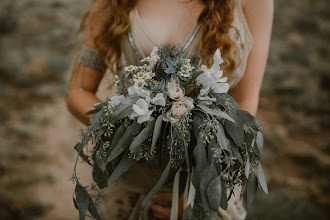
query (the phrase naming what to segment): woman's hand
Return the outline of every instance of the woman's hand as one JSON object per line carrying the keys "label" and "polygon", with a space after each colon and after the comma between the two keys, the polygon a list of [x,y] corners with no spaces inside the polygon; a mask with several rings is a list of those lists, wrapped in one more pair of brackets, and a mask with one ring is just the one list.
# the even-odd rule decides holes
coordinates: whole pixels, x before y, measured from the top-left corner
{"label": "woman's hand", "polygon": [[[160,192],[156,194],[155,194],[153,198],[154,200],[159,201],[159,203],[166,203],[170,204],[168,206],[155,203],[151,205],[151,209],[153,216],[159,219],[170,219],[171,212],[172,192]],[[179,198],[178,217],[180,220],[183,212],[183,195]]]}

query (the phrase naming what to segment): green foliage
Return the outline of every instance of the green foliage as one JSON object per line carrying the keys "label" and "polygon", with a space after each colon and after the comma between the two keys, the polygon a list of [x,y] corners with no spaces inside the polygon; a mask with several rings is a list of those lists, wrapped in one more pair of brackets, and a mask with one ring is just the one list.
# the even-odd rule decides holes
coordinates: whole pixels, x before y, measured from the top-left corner
{"label": "green foliage", "polygon": [[[75,167],[71,180],[76,183],[74,204],[79,211],[80,219],[84,219],[88,210],[94,218],[99,219],[94,202],[102,198],[99,189],[116,182],[132,166],[138,161],[142,160],[151,166],[154,161],[159,160],[155,156],[158,152],[161,159],[165,155],[170,158],[159,180],[148,194],[143,202],[143,206],[162,188],[172,170],[180,169],[189,174],[190,179],[196,190],[193,206],[188,206],[184,212],[183,219],[214,219],[219,206],[223,209],[227,209],[228,203],[227,191],[233,192],[235,185],[243,185],[241,196],[247,193],[247,206],[250,207],[254,198],[259,184],[261,190],[268,194],[268,189],[264,172],[260,163],[263,147],[263,137],[259,123],[251,114],[240,109],[236,101],[229,95],[225,93],[217,94],[210,91],[209,96],[216,101],[207,106],[195,99],[194,108],[179,117],[177,121],[163,123],[171,106],[174,101],[167,98],[166,82],[177,73],[186,55],[183,49],[174,45],[168,45],[159,49],[158,54],[160,58],[154,67],[156,78],[161,79],[160,83],[151,83],[148,89],[152,88],[148,102],[155,97],[156,93],[162,93],[166,103],[165,106],[155,105],[148,107],[151,113],[149,120],[139,124],[136,119],[132,118],[133,106],[142,95],[137,94],[127,97],[117,105],[113,106],[109,100],[96,104],[88,114],[95,114],[86,132],[82,134],[81,141],[75,145],[78,155],[84,161],[93,166],[93,178],[97,185],[89,187],[82,187],[77,176]],[[201,58],[197,54],[191,59],[191,63],[194,68],[191,74],[191,78],[181,79],[180,85],[196,91],[192,92],[194,98],[199,90],[198,86],[194,85],[196,78],[201,72]],[[93,148],[89,151],[84,148],[92,141]],[[98,191],[97,195],[89,194],[89,190]]]}

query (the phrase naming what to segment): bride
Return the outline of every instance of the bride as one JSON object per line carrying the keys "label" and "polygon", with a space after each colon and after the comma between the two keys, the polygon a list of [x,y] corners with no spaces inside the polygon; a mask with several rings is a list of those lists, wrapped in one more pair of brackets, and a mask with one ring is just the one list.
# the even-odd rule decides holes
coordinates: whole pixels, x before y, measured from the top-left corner
{"label": "bride", "polygon": [[[221,51],[224,62],[221,67],[228,78],[228,82],[230,86],[229,94],[234,97],[242,109],[248,111],[255,116],[258,108],[259,94],[267,59],[271,32],[273,13],[273,0],[107,0],[94,0],[91,10],[82,18],[81,29],[84,33],[84,41],[75,63],[66,98],[67,105],[72,114],[85,124],[89,124],[91,116],[85,114],[96,103],[103,99],[115,95],[117,89],[115,85],[115,73],[122,80],[125,74],[124,67],[130,65],[138,65],[141,60],[150,54],[154,46],[159,46],[171,43],[181,45],[190,56],[197,52],[203,55],[204,64],[211,65],[213,55],[218,47]],[[117,186],[108,186],[106,190],[107,198],[98,209],[104,219],[128,219],[132,220],[141,219],[169,219],[171,210],[171,193],[165,189],[154,196],[153,200],[145,207],[140,207],[144,196],[157,181],[162,171],[157,168],[151,170],[146,166],[138,163],[129,169]],[[219,219],[245,219],[246,213],[242,200],[239,200],[240,188],[238,187],[229,201],[227,210],[218,209]],[[180,217],[183,209],[181,204],[179,213]],[[119,85],[118,88],[126,90]]]}

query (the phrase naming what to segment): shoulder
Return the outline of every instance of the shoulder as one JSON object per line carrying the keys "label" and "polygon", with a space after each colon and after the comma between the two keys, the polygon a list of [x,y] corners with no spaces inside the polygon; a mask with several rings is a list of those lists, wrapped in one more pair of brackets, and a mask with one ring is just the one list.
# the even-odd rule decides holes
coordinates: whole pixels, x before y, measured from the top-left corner
{"label": "shoulder", "polygon": [[259,35],[266,32],[270,32],[271,30],[273,18],[274,2],[274,0],[241,0],[242,8],[248,25],[254,38],[258,35]]}

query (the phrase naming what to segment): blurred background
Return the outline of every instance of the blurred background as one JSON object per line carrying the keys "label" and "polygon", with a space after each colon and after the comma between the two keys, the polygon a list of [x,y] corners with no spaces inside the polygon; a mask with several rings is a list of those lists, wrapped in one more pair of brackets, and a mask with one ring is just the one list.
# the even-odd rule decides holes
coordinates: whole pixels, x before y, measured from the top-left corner
{"label": "blurred background", "polygon": [[[79,135],[79,129],[85,127],[69,114],[64,103],[64,96],[70,75],[69,69],[73,60],[74,51],[80,39],[73,36],[78,29],[81,16],[90,6],[92,0],[0,0],[0,7],[0,219],[12,220],[31,219],[78,219],[78,213],[74,208],[72,198],[74,186],[71,182],[67,181],[71,176],[76,155],[73,146]],[[259,191],[256,198],[248,212],[248,220],[289,219],[329,219],[330,202],[329,185],[330,163],[329,109],[330,110],[328,93],[330,80],[329,70],[330,46],[330,5],[328,0],[275,0],[275,12],[272,37],[268,62],[261,93],[258,117],[264,132],[265,142],[262,162],[270,192],[267,196]]]}

